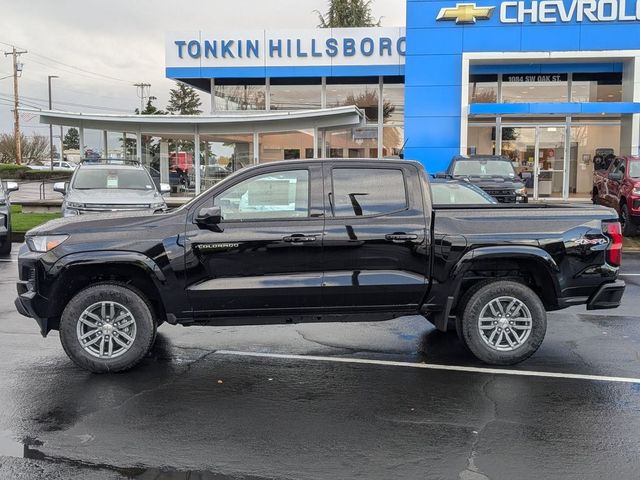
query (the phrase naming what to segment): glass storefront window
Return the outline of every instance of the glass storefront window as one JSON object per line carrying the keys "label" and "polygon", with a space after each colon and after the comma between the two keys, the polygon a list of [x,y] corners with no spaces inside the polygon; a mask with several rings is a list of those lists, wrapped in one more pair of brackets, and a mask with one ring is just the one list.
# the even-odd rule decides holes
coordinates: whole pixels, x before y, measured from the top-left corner
{"label": "glass storefront window", "polygon": [[202,135],[200,148],[201,152],[201,165],[200,169],[201,181],[201,189],[203,190],[212,186],[233,172],[250,165],[254,164],[253,143],[253,134],[219,134],[217,135]]}
{"label": "glass storefront window", "polygon": [[622,73],[573,73],[571,89],[571,102],[622,102]]}
{"label": "glass storefront window", "polygon": [[397,157],[401,155],[404,145],[404,126],[385,126],[383,129],[383,149],[382,153],[383,157]]}
{"label": "glass storefront window", "polygon": [[332,130],[325,133],[326,156],[332,158],[377,158],[377,126],[364,127],[342,130]]}
{"label": "glass storefront window", "polygon": [[[300,130],[289,132],[261,133],[259,136],[259,143],[260,147],[259,158],[260,163],[265,163],[283,160],[309,158],[313,158],[313,130]],[[307,156],[311,153],[311,157]]]}
{"label": "glass storefront window", "polygon": [[300,110],[317,109],[321,108],[321,90],[322,86],[320,84],[300,85],[280,85],[271,83],[270,88],[270,110]]}
{"label": "glass storefront window", "polygon": [[214,89],[215,97],[215,110],[224,111],[249,110],[266,110],[266,89],[265,85],[226,85],[215,85]]}
{"label": "glass storefront window", "polygon": [[84,131],[84,152],[81,152],[81,158],[106,158],[106,152],[103,151],[102,138],[103,132],[100,130],[96,130],[85,128]]}
{"label": "glass storefront window", "polygon": [[620,124],[602,125],[572,125],[570,131],[570,168],[569,187],[570,193],[589,195],[591,191],[594,166],[594,160],[598,157],[603,159],[608,155],[620,155],[620,141],[621,129]]}
{"label": "glass storefront window", "polygon": [[383,86],[383,123],[398,125],[404,123],[404,84],[390,84],[385,83]]}
{"label": "glass storefront window", "polygon": [[544,103],[565,102],[569,102],[568,81],[568,74],[503,74],[501,87],[503,103]]}
{"label": "glass storefront window", "polygon": [[495,154],[495,149],[496,145],[495,141],[496,135],[496,129],[495,125],[486,125],[479,126],[473,125],[469,125],[467,139],[467,153],[470,155],[488,155]]}
{"label": "glass storefront window", "polygon": [[470,75],[469,84],[469,103],[496,103],[498,96],[498,79],[497,75]]}
{"label": "glass storefront window", "polygon": [[364,110],[368,122],[375,123],[378,121],[378,112],[379,84],[373,84],[369,85],[363,84],[328,84],[326,87],[326,99],[327,107],[336,107],[350,105],[355,105]]}

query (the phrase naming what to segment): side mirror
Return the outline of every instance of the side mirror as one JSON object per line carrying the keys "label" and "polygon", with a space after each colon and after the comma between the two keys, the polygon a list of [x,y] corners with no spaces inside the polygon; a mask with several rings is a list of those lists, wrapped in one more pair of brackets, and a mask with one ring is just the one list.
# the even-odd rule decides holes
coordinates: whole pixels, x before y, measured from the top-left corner
{"label": "side mirror", "polygon": [[159,190],[161,194],[170,193],[171,189],[171,188],[170,184],[164,183],[160,183],[159,188]]}
{"label": "side mirror", "polygon": [[66,192],[66,183],[64,182],[55,182],[54,185],[53,190],[64,195]]}
{"label": "side mirror", "polygon": [[220,223],[222,219],[221,210],[220,206],[214,206],[200,209],[194,221],[199,225],[204,226],[212,226],[216,225]]}
{"label": "side mirror", "polygon": [[10,193],[19,190],[19,186],[17,182],[15,182],[9,181],[8,183],[7,181],[4,188],[6,193]]}

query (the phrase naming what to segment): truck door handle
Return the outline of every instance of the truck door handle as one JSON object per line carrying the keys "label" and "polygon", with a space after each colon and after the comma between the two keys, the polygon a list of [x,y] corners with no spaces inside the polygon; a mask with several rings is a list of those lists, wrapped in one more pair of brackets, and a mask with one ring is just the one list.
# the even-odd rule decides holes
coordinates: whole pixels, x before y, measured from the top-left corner
{"label": "truck door handle", "polygon": [[302,234],[292,234],[294,235],[282,237],[284,242],[293,243],[299,243],[314,242],[316,239],[316,237]]}
{"label": "truck door handle", "polygon": [[396,242],[400,242],[417,240],[418,236],[414,234],[396,233],[392,234],[389,234],[385,235],[385,239],[391,241]]}

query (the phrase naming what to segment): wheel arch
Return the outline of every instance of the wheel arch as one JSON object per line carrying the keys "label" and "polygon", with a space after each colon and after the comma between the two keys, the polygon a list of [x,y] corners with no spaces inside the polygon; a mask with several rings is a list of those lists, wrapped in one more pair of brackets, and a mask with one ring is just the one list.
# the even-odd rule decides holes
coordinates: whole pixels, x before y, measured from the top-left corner
{"label": "wheel arch", "polygon": [[93,284],[105,282],[115,282],[132,288],[142,294],[151,305],[158,325],[167,319],[167,315],[160,291],[160,287],[166,280],[165,276],[155,262],[147,256],[133,252],[90,252],[92,253],[73,254],[62,258],[49,270],[48,275],[56,279],[49,294],[48,317],[50,321],[50,329],[58,328],[60,316],[69,300],[81,290]]}
{"label": "wheel arch", "polygon": [[529,246],[510,246],[508,247],[482,247],[467,253],[459,262],[452,273],[455,277],[458,287],[454,309],[458,307],[458,302],[467,290],[478,282],[491,279],[500,280],[516,280],[527,285],[539,296],[547,310],[552,310],[558,308],[557,301],[561,289],[558,281],[559,267],[551,255],[541,248]]}

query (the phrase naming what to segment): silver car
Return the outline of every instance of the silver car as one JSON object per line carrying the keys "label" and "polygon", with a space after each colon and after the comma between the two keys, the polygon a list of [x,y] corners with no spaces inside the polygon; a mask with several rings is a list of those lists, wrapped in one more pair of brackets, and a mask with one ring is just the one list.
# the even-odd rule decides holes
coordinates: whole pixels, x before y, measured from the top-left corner
{"label": "silver car", "polygon": [[93,213],[128,211],[147,211],[151,213],[166,210],[167,206],[161,194],[169,192],[170,188],[168,184],[160,184],[159,191],[146,169],[136,162],[117,160],[92,160],[80,164],[69,182],[59,182],[54,185],[54,190],[63,194],[62,213],[64,217]]}

